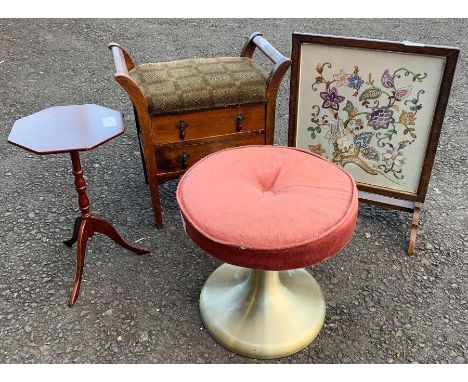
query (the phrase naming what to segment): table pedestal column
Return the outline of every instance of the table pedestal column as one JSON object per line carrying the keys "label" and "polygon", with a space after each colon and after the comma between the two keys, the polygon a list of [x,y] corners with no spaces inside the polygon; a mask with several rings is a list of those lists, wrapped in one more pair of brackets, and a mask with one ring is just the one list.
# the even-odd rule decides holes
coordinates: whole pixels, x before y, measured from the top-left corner
{"label": "table pedestal column", "polygon": [[121,246],[137,254],[148,254],[150,251],[135,246],[129,243],[122,238],[111,224],[101,217],[91,215],[89,200],[86,193],[86,183],[83,174],[78,151],[70,151],[73,168],[73,173],[75,177],[75,186],[78,193],[78,201],[81,212],[81,216],[76,219],[74,225],[73,235],[71,239],[64,241],[65,244],[70,247],[77,241],[77,252],[76,275],[72,291],[69,298],[68,305],[72,306],[78,297],[82,278],[86,249],[86,245],[89,238],[93,236],[96,231],[109,237],[115,242]]}

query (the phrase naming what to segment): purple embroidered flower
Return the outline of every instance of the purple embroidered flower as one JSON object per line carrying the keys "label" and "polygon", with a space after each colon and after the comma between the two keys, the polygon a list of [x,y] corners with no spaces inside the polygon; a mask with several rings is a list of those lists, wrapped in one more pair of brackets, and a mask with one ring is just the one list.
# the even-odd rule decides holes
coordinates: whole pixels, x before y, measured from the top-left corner
{"label": "purple embroidered flower", "polygon": [[364,82],[365,81],[361,79],[358,74],[354,74],[350,76],[348,80],[348,87],[353,88],[351,89],[359,90]]}
{"label": "purple embroidered flower", "polygon": [[386,69],[383,74],[381,80],[382,85],[386,88],[390,88],[394,87],[394,79],[389,73],[388,69]]}
{"label": "purple embroidered flower", "polygon": [[378,109],[367,115],[368,122],[368,126],[372,126],[374,130],[383,129],[387,129],[390,123],[392,123],[395,121],[393,117],[393,111],[388,109]]}
{"label": "purple embroidered flower", "polygon": [[397,147],[392,149],[388,149],[382,156],[385,161],[386,159],[386,165],[390,167],[393,165],[402,166],[405,162],[406,158]]}
{"label": "purple embroidered flower", "polygon": [[320,92],[320,96],[324,101],[322,105],[323,108],[331,108],[337,111],[339,110],[339,103],[343,102],[345,98],[345,97],[338,95],[336,87],[332,87],[332,88],[327,91],[329,92]]}
{"label": "purple embroidered flower", "polygon": [[369,160],[376,161],[380,160],[379,159],[379,154],[375,149],[371,147],[367,147],[362,150],[361,153],[363,157]]}

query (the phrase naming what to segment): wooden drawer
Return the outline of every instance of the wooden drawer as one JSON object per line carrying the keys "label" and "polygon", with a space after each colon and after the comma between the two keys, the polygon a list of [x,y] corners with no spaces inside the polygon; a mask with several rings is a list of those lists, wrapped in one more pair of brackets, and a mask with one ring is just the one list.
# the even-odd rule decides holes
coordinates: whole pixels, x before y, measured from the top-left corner
{"label": "wooden drawer", "polygon": [[225,148],[248,145],[265,145],[265,129],[251,132],[234,134],[228,137],[219,139],[205,140],[201,143],[185,144],[169,147],[155,147],[155,154],[157,166],[158,177],[165,177],[174,176],[178,173],[182,173],[199,160],[207,155]]}
{"label": "wooden drawer", "polygon": [[207,137],[212,137],[240,132],[244,132],[265,129],[265,104],[259,104],[248,106],[240,106],[181,114],[156,117],[152,117],[152,138],[154,144],[181,142]]}

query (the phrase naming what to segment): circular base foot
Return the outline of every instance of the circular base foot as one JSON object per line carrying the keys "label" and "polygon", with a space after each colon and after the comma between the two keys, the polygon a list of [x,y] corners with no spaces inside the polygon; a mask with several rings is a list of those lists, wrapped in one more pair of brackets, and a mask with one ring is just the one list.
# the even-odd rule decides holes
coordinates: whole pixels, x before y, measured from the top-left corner
{"label": "circular base foot", "polygon": [[200,311],[203,322],[210,335],[220,344],[229,350],[245,356],[262,359],[270,359],[284,357],[295,353],[309,345],[319,333],[323,325],[325,314],[325,302],[319,285],[306,269],[274,272],[248,269],[227,264],[223,264],[213,272],[204,285],[200,297]]}

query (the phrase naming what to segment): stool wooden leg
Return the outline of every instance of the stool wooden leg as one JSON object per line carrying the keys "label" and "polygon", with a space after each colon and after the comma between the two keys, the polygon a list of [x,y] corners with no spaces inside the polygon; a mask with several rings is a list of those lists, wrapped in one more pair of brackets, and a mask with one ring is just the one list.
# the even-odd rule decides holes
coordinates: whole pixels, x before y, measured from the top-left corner
{"label": "stool wooden leg", "polygon": [[156,228],[159,229],[163,228],[163,221],[161,203],[159,189],[159,184],[157,180],[158,179],[151,178],[149,179],[150,185],[150,190],[151,194],[154,217]]}
{"label": "stool wooden leg", "polygon": [[153,198],[153,207],[154,213],[155,225],[157,229],[162,229],[163,227],[163,219],[162,214],[161,203],[159,197],[159,193],[158,191],[158,196]]}

